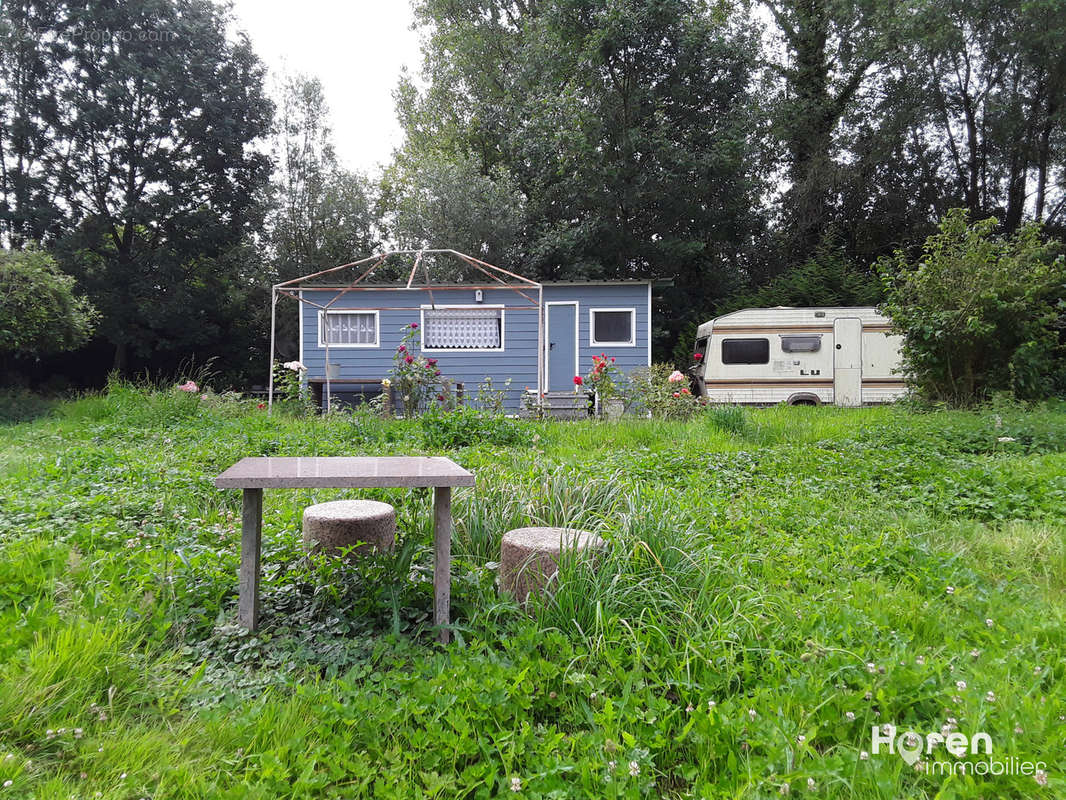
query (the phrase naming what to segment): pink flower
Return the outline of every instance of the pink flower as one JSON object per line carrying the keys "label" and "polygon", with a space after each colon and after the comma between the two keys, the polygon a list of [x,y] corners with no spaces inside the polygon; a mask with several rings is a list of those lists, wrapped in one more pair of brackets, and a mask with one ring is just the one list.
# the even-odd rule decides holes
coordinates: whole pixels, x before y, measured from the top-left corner
{"label": "pink flower", "polygon": [[573,377],[573,382],[575,386],[579,386],[583,385],[583,378],[579,375]]}
{"label": "pink flower", "polygon": [[418,328],[418,323],[411,323],[410,326],[411,329],[414,330]]}
{"label": "pink flower", "polygon": [[208,399],[208,395],[206,394],[201,394],[200,397],[201,400],[206,400]]}
{"label": "pink flower", "polygon": [[691,393],[689,389],[688,388],[685,388],[681,389],[680,394],[686,395],[690,395]]}
{"label": "pink flower", "polygon": [[438,362],[436,358],[430,358],[428,359],[427,360],[427,364],[431,366],[436,366]]}
{"label": "pink flower", "polygon": [[406,352],[406,346],[402,344],[398,346],[397,351],[403,353],[401,352]]}
{"label": "pink flower", "polygon": [[670,375],[667,380],[672,383],[680,382],[685,380],[685,376],[679,371],[675,369]]}
{"label": "pink flower", "polygon": [[439,376],[441,375],[441,371],[440,370],[436,370],[434,373],[435,376]]}
{"label": "pink flower", "polygon": [[199,388],[195,382],[191,380],[187,380],[187,382],[178,386],[179,390],[192,393],[199,392]]}
{"label": "pink flower", "polygon": [[257,404],[257,408],[260,409],[264,409],[266,406],[266,404],[262,402],[261,402]]}
{"label": "pink flower", "polygon": [[693,356],[694,360],[699,361],[703,359],[703,353],[699,352],[697,352],[693,354]]}
{"label": "pink flower", "polygon": [[409,364],[413,363],[414,359],[411,355],[407,355],[404,359],[405,364]]}
{"label": "pink flower", "polygon": [[438,401],[443,402],[444,402],[445,398],[443,394],[438,394],[437,399]]}
{"label": "pink flower", "polygon": [[678,392],[674,392],[672,396],[675,398],[679,398],[680,397],[680,393]]}

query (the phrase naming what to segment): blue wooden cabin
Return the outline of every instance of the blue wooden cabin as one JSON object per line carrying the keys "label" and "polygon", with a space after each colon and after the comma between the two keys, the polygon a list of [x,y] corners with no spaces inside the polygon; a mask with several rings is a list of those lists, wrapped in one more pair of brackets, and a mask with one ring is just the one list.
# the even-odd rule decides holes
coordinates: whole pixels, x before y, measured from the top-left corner
{"label": "blue wooden cabin", "polygon": [[[436,359],[444,377],[453,384],[464,383],[467,398],[473,398],[482,379],[490,376],[497,388],[512,379],[505,403],[509,413],[520,410],[522,392],[574,393],[574,375],[587,375],[592,366],[592,355],[607,354],[624,373],[651,365],[651,281],[541,283],[533,287],[476,288],[459,286],[329,286],[303,282],[292,288],[304,302],[300,303],[300,360],[307,368],[307,380],[321,387],[327,374],[326,345],[328,336],[331,397],[343,399],[356,393],[380,390],[380,382],[392,370],[394,354],[411,322],[420,324],[422,353]],[[538,360],[538,342],[542,334],[544,344]]]}

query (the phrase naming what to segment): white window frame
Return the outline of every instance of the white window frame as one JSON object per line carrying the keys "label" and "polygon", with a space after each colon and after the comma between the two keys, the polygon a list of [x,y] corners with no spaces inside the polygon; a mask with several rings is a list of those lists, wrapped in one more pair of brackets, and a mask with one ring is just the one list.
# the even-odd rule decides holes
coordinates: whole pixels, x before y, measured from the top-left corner
{"label": "white window frame", "polygon": [[337,315],[344,314],[351,314],[372,315],[374,319],[374,329],[375,335],[373,343],[329,343],[329,349],[367,349],[380,347],[380,315],[378,310],[345,308],[339,309],[318,310],[318,326],[317,339],[319,348],[323,349],[327,346],[324,338],[325,330],[323,323],[325,314]]}
{"label": "white window frame", "polygon": [[[506,310],[504,304],[492,304],[478,303],[476,304],[423,304],[420,308],[420,329],[422,333],[422,343],[421,352],[440,353],[499,352],[504,352],[506,348]],[[447,310],[449,309],[498,309],[500,314],[500,346],[496,348],[433,348],[425,345],[425,310]]]}
{"label": "white window frame", "polygon": [[[636,311],[635,307],[595,307],[589,309],[589,347],[636,347],[637,329]],[[625,342],[600,342],[595,339],[595,327],[594,322],[595,314],[599,312],[629,312],[631,316],[631,336],[629,341]]]}

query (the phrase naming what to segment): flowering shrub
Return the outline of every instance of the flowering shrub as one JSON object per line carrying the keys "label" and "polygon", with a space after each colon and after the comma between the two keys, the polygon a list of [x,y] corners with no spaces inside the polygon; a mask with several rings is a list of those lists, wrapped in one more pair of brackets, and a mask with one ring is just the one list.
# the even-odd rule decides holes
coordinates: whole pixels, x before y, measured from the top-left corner
{"label": "flowering shrub", "polygon": [[491,376],[486,376],[478,385],[476,402],[479,409],[483,411],[495,414],[504,414],[506,397],[512,383],[512,378],[508,377],[501,386],[496,387]]}
{"label": "flowering shrub", "polygon": [[623,397],[624,391],[624,375],[615,364],[615,358],[602,354],[592,357],[593,365],[592,369],[585,380],[586,385],[595,392],[597,398],[601,403],[611,399]]}
{"label": "flowering shrub", "polygon": [[655,364],[647,369],[635,372],[632,383],[634,397],[638,404],[656,418],[669,419],[689,419],[705,405],[705,400],[693,395],[684,374],[666,364]]}
{"label": "flowering shrub", "polygon": [[441,371],[436,358],[427,358],[418,353],[420,349],[420,335],[418,323],[412,323],[403,329],[404,335],[393,356],[394,366],[390,373],[390,384],[395,387],[403,406],[404,417],[413,417],[426,407],[429,401],[435,396],[440,403],[445,400],[442,384]]}
{"label": "flowering shrub", "polygon": [[274,397],[275,402],[294,410],[311,412],[311,401],[304,390],[302,378],[307,369],[300,361],[290,361],[288,362],[275,364],[273,369]]}

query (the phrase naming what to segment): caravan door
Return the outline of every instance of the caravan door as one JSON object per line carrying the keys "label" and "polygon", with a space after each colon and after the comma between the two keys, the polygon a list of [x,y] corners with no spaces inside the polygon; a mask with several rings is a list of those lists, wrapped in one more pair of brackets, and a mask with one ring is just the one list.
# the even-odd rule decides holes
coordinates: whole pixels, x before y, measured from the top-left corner
{"label": "caravan door", "polygon": [[835,406],[858,407],[862,402],[862,321],[858,318],[837,318],[834,322],[834,366],[833,381]]}

